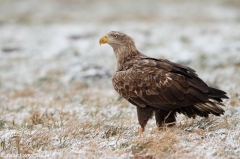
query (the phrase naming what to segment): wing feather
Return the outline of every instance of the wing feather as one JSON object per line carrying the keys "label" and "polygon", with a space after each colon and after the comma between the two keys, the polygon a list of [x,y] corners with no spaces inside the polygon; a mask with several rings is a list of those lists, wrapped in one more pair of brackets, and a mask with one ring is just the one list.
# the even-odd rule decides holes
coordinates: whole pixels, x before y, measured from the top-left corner
{"label": "wing feather", "polygon": [[174,84],[170,86],[169,89],[174,96],[179,100],[183,100],[184,98],[184,92],[183,92],[176,87],[175,86]]}
{"label": "wing feather", "polygon": [[[180,109],[184,109],[189,117],[195,111],[200,111],[196,108],[186,108],[191,107],[196,103],[203,103],[209,100],[209,94],[218,100],[218,96],[216,97],[212,95],[215,90],[209,93],[209,87],[196,75],[195,70],[188,67],[165,60],[160,60],[149,58],[142,58],[144,59],[136,60],[132,61],[132,64],[128,64],[128,67],[123,66],[120,68],[127,68],[126,70],[122,70],[115,73],[112,78],[113,85],[117,92],[121,95],[131,103],[140,107],[151,106],[166,110]],[[223,96],[225,92],[219,92]]]}

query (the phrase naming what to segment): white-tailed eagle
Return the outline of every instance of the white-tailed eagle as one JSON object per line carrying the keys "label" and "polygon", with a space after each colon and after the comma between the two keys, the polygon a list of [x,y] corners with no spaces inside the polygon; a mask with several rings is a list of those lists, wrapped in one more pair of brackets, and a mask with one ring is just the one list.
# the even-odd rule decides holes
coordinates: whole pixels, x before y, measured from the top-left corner
{"label": "white-tailed eagle", "polygon": [[147,122],[155,113],[156,122],[158,127],[161,127],[165,125],[170,126],[174,125],[176,121],[176,113],[180,113],[186,115],[186,116],[195,118],[196,116],[207,117],[211,114],[218,116],[224,113],[224,110],[220,106],[224,106],[222,102],[222,98],[228,98],[225,92],[215,88],[209,87],[206,83],[201,80],[193,69],[186,66],[163,59],[155,59],[147,56],[138,51],[132,38],[122,32],[116,31],[111,31],[100,39],[99,43],[102,44],[108,43],[113,48],[117,61],[117,70],[112,79],[112,83],[116,91],[123,97],[131,103],[136,106],[137,110],[138,120],[141,127],[139,131],[143,132]]}

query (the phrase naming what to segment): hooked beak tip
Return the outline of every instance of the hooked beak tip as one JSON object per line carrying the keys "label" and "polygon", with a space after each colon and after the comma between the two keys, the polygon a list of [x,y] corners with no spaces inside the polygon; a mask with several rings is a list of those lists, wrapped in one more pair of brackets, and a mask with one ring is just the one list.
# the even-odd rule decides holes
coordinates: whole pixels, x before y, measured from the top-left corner
{"label": "hooked beak tip", "polygon": [[104,44],[108,42],[108,35],[104,35],[106,36],[101,37],[99,41],[100,46],[102,45],[100,44]]}

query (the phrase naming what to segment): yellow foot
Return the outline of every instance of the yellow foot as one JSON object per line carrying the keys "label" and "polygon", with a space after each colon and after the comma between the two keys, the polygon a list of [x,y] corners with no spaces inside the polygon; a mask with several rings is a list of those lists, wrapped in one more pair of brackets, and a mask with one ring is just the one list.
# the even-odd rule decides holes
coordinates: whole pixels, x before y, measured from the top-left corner
{"label": "yellow foot", "polygon": [[140,134],[144,132],[144,128],[141,127],[139,130],[139,132]]}
{"label": "yellow foot", "polygon": [[139,128],[139,131],[134,133],[136,134],[134,135],[139,136],[140,135],[141,136],[143,134],[144,130],[144,128]]}

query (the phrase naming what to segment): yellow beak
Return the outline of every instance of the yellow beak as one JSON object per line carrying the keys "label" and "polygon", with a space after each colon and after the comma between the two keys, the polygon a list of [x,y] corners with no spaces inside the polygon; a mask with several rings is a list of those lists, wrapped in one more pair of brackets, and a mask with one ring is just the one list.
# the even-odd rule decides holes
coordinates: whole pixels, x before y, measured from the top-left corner
{"label": "yellow beak", "polygon": [[108,35],[104,35],[106,36],[101,37],[99,41],[100,46],[102,44],[108,43],[109,42],[109,38]]}

